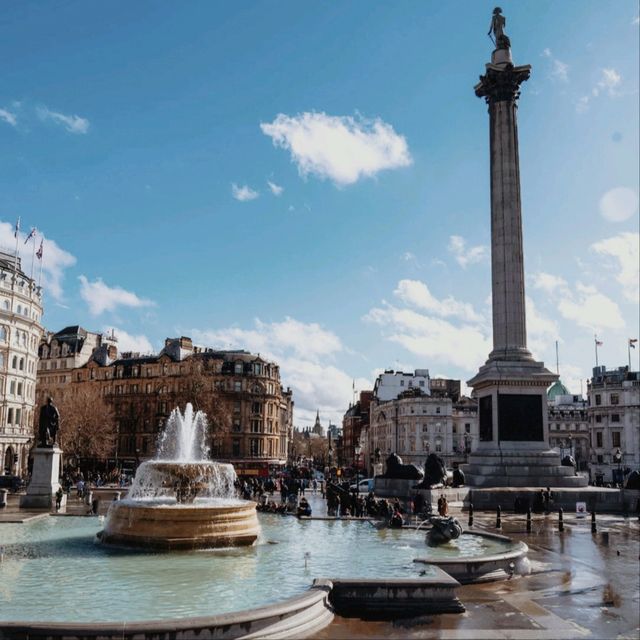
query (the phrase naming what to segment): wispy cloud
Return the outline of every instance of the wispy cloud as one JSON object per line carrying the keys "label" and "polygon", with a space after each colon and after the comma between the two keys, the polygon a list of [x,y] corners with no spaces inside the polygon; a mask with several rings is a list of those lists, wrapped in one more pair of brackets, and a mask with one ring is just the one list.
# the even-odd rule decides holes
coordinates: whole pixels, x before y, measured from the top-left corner
{"label": "wispy cloud", "polygon": [[80,296],[87,303],[90,313],[95,316],[99,315],[106,311],[114,311],[117,307],[140,308],[156,305],[153,301],[147,299],[141,298],[134,293],[117,286],[111,287],[106,284],[99,278],[91,282],[83,275],[79,275],[80,285]]}
{"label": "wispy cloud", "polygon": [[16,128],[17,124],[17,118],[16,114],[9,111],[5,109],[0,108],[0,120]]}
{"label": "wispy cloud", "polygon": [[548,58],[551,64],[551,69],[549,73],[550,77],[561,82],[568,82],[569,78],[568,71],[569,73],[569,65],[554,56],[552,52],[549,48],[545,48],[541,55],[546,58]]}
{"label": "wispy cloud", "polygon": [[259,193],[251,188],[247,185],[238,186],[236,183],[232,183],[231,188],[233,198],[239,201],[244,202],[253,200],[259,197]]}
{"label": "wispy cloud", "polygon": [[480,245],[473,247],[467,247],[466,241],[462,236],[454,235],[449,237],[448,250],[454,257],[456,261],[462,268],[466,268],[470,264],[478,263],[484,260],[488,257],[487,247]]}
{"label": "wispy cloud", "polygon": [[360,116],[332,116],[322,112],[306,112],[296,116],[279,114],[272,123],[260,123],[261,131],[272,139],[274,145],[290,151],[292,160],[297,166],[301,176],[315,175],[321,179],[329,179],[339,186],[351,185],[362,178],[375,176],[379,171],[409,166],[412,160],[406,140],[403,136],[396,133],[392,126],[384,122],[380,118],[366,119]]}
{"label": "wispy cloud", "polygon": [[591,249],[598,254],[610,258],[614,266],[615,275],[616,279],[621,286],[624,297],[629,301],[637,304],[640,300],[640,273],[638,267],[640,263],[640,234],[631,232],[626,232],[597,242],[591,245]]}
{"label": "wispy cloud", "polygon": [[589,93],[580,97],[576,103],[576,111],[579,113],[585,113],[593,100],[605,94],[611,97],[619,95],[619,88],[622,82],[622,75],[615,69],[610,67],[601,69],[598,79]]}
{"label": "wispy cloud", "polygon": [[84,135],[88,132],[90,124],[88,119],[75,115],[66,115],[59,112],[53,111],[46,107],[39,107],[35,110],[38,116],[42,121],[50,121],[64,127],[66,131],[75,134],[80,134]]}
{"label": "wispy cloud", "polygon": [[279,196],[283,193],[284,189],[285,188],[273,182],[269,181],[267,181],[268,186],[271,192],[274,196]]}

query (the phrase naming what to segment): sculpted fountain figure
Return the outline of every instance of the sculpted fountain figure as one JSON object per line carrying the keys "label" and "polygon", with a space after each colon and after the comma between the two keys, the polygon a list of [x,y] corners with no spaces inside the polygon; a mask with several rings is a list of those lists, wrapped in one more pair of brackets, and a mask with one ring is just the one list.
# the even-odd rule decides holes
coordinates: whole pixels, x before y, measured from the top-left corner
{"label": "sculpted fountain figure", "polygon": [[194,412],[192,405],[188,403],[183,414],[176,408],[172,413],[160,438],[156,458],[142,463],[137,470],[133,483],[125,499],[114,503],[110,506],[101,540],[106,543],[148,547],[168,550],[251,545],[257,539],[259,528],[254,501],[238,500],[235,490],[236,475],[232,465],[212,461],[208,457],[206,416],[201,412]]}

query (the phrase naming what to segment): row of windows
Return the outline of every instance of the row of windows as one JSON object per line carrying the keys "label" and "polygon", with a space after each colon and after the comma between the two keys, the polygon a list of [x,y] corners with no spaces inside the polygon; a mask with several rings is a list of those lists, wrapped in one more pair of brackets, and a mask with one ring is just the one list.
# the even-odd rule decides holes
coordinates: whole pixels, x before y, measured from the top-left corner
{"label": "row of windows", "polygon": [[[28,306],[18,303],[15,307],[15,314],[30,318],[30,311]],[[2,309],[7,312],[10,312],[11,307],[9,299],[3,299],[2,305]],[[34,309],[31,316],[34,320],[38,321],[38,314]]]}
{"label": "row of windows", "polygon": [[[611,431],[611,447],[621,447],[621,431]],[[596,431],[596,448],[603,448],[603,431]]]}
{"label": "row of windows", "polygon": [[[34,364],[32,360],[25,361],[25,357],[21,357],[14,355],[11,359],[11,369],[18,371],[25,371],[25,362],[27,363],[27,368],[29,373],[33,373],[34,368]],[[3,353],[0,353],[0,369],[4,369],[5,363],[5,357]]]}
{"label": "row of windows", "polygon": [[[26,331],[15,329],[13,335],[13,343],[18,346],[22,346],[26,348],[29,337]],[[4,325],[0,325],[0,342],[7,343],[9,339],[9,329]],[[32,349],[35,349],[36,343],[36,336],[32,335],[31,336],[29,341]]]}
{"label": "row of windows", "polygon": [[[413,405],[408,408],[401,404],[399,407],[399,414],[402,415],[413,414],[420,413],[417,407],[413,406]],[[427,414],[429,406],[422,404],[421,406],[421,414]],[[436,405],[435,410],[435,414],[441,414],[441,407]]]}
{"label": "row of windows", "polygon": [[[620,398],[618,393],[611,393],[609,399],[610,405],[618,405],[620,402]],[[595,394],[595,398],[594,398],[596,406],[601,406],[603,403],[603,399],[607,400],[605,395],[604,399],[602,394]]]}

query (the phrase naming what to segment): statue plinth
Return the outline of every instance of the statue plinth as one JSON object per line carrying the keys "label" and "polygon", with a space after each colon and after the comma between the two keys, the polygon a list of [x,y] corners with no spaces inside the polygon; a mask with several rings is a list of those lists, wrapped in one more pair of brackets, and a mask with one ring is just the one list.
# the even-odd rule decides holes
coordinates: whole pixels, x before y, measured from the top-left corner
{"label": "statue plinth", "polygon": [[55,504],[55,494],[60,487],[59,479],[62,450],[55,444],[53,447],[39,447],[33,450],[33,470],[31,479],[27,488],[26,495],[21,497],[20,507],[27,509],[42,509],[51,510]]}

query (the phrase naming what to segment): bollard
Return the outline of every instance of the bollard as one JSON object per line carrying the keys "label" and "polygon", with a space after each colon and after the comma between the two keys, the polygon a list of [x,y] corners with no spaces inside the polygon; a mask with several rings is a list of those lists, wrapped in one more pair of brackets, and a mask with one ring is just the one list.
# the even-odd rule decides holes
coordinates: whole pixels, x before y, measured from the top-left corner
{"label": "bollard", "polygon": [[558,514],[558,528],[559,532],[563,532],[564,530],[563,515],[563,509],[559,507]]}
{"label": "bollard", "polygon": [[469,504],[468,525],[469,527],[473,527],[474,517],[474,508],[472,503]]}
{"label": "bollard", "polygon": [[498,505],[496,512],[496,528],[499,529],[501,528],[501,507]]}
{"label": "bollard", "polygon": [[528,533],[530,533],[532,529],[532,516],[531,509],[530,506],[527,510],[526,519],[526,529]]}
{"label": "bollard", "polygon": [[595,508],[594,508],[591,513],[591,532],[595,534],[597,532],[596,519],[596,513]]}

